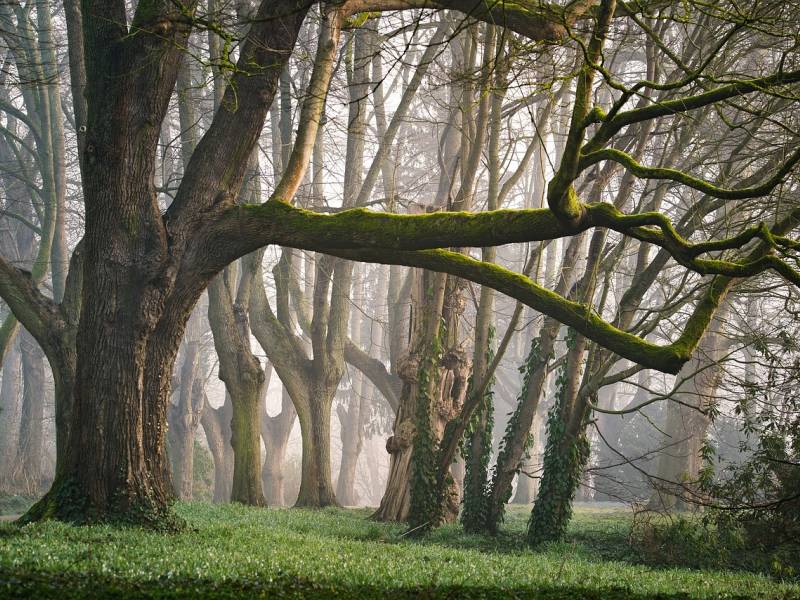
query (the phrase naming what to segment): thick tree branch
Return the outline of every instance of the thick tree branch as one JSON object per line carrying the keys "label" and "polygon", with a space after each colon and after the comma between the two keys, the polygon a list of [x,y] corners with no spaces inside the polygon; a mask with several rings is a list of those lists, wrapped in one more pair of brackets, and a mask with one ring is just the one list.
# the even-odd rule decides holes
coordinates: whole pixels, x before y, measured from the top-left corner
{"label": "thick tree branch", "polygon": [[[29,274],[16,268],[0,256],[0,296],[8,305],[14,316],[31,334],[46,351],[52,349],[54,338],[62,328],[63,322],[58,305],[39,292],[33,280]],[[6,350],[4,342],[0,348],[0,362],[2,362],[2,353]],[[3,329],[15,327],[11,321]]]}
{"label": "thick tree branch", "polygon": [[664,346],[653,344],[634,335],[615,328],[601,319],[591,308],[586,305],[568,300],[536,283],[524,276],[491,263],[485,263],[458,253],[442,250],[428,250],[412,252],[396,251],[386,251],[371,249],[354,251],[332,250],[333,254],[350,259],[418,267],[451,274],[488,286],[520,301],[538,311],[574,328],[590,339],[622,356],[645,366],[669,373],[676,373],[689,358],[703,331],[698,329],[706,316],[710,319],[711,304],[702,306],[691,330],[672,344]]}
{"label": "thick tree branch", "polygon": [[390,373],[382,362],[363,351],[350,340],[347,340],[344,347],[344,357],[346,361],[364,374],[375,386],[381,393],[395,412],[399,409],[399,400],[402,384],[400,378]]}

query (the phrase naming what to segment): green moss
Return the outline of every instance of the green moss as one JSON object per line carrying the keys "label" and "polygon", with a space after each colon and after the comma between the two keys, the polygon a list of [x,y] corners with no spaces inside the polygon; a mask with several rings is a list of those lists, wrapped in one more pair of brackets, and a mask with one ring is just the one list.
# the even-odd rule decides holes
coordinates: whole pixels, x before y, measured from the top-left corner
{"label": "green moss", "polygon": [[111,523],[119,525],[141,527],[159,531],[181,531],[185,526],[185,522],[176,515],[171,504],[164,505],[155,499],[150,497],[131,499],[122,494],[114,498],[107,509],[101,512],[89,504],[87,497],[74,480],[63,476],[55,481],[46,495],[29,509],[19,520],[19,524],[28,524],[45,521],[55,520],[82,525],[97,523]]}

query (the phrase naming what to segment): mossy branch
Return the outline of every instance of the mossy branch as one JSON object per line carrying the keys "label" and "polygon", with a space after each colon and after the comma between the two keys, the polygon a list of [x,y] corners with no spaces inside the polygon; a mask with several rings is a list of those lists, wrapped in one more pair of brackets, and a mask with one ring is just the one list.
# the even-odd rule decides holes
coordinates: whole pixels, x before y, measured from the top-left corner
{"label": "mossy branch", "polygon": [[[647,367],[675,374],[690,356],[703,333],[694,328],[684,334],[675,344],[662,346],[654,344],[627,332],[617,329],[605,321],[586,305],[571,301],[537,284],[527,277],[491,263],[485,263],[458,253],[442,250],[429,250],[413,252],[372,250],[353,251],[331,251],[337,255],[348,259],[413,266],[449,273],[493,288],[524,303],[534,309],[576,329],[590,339],[622,356]],[[713,316],[705,305],[695,321],[699,324]]]}
{"label": "mossy branch", "polygon": [[607,148],[586,154],[581,158],[579,167],[581,171],[596,163],[606,160],[617,162],[639,178],[651,179],[668,180],[683,184],[713,197],[728,200],[738,200],[763,196],[769,193],[784,180],[785,176],[800,162],[800,149],[796,150],[775,172],[770,178],[758,185],[744,188],[734,189],[721,187],[695,177],[682,171],[670,168],[647,167],[639,163],[630,155],[623,151],[611,148]]}
{"label": "mossy branch", "polygon": [[779,72],[766,77],[736,81],[701,94],[665,101],[661,101],[647,106],[618,113],[614,116],[604,121],[596,133],[583,149],[585,154],[589,154],[602,148],[618,131],[631,124],[690,111],[738,96],[760,91],[767,91],[772,87],[800,82],[800,70],[784,72]]}

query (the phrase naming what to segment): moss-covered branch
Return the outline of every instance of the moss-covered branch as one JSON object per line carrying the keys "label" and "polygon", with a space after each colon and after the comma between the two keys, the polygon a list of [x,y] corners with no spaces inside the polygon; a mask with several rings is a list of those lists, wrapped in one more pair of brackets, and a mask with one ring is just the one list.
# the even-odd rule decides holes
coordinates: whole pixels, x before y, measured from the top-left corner
{"label": "moss-covered branch", "polygon": [[648,167],[640,164],[630,155],[623,151],[611,148],[607,148],[593,152],[581,158],[579,167],[581,171],[598,162],[606,160],[617,162],[639,178],[668,180],[685,185],[713,197],[729,200],[747,199],[766,195],[782,182],[786,176],[800,161],[800,149],[796,150],[775,172],[769,179],[757,185],[744,188],[724,188],[695,177],[680,170],[670,168]]}
{"label": "moss-covered branch", "polygon": [[[452,274],[493,288],[522,302],[540,312],[576,329],[590,339],[622,356],[645,366],[674,374],[688,358],[702,333],[695,328],[683,335],[677,344],[659,346],[610,325],[586,305],[571,301],[537,284],[527,277],[491,263],[485,263],[458,253],[442,250],[429,250],[412,252],[373,250],[354,251],[331,251],[337,255],[349,259],[419,267]],[[700,326],[704,320],[712,317],[705,306],[694,322]]]}
{"label": "moss-covered branch", "polygon": [[[748,228],[729,238],[692,243],[681,236],[668,218],[660,212],[625,214],[608,203],[584,204],[582,218],[576,224],[565,224],[549,209],[500,210],[477,213],[461,212],[441,212],[413,215],[401,215],[354,209],[334,214],[321,214],[293,207],[281,202],[270,202],[263,205],[239,205],[228,210],[214,227],[209,245],[217,250],[205,258],[212,263],[211,269],[219,269],[233,260],[265,245],[274,244],[333,253],[342,250],[370,249],[404,251],[449,247],[484,247],[523,242],[542,241],[570,236],[593,227],[604,227],[645,242],[665,248],[680,264],[701,274],[746,277],[771,269],[793,283],[800,282],[800,275],[777,256],[767,254],[739,261],[699,257],[706,253],[737,249],[757,238],[773,248],[784,250],[796,249],[797,243],[761,224]],[[791,214],[793,219],[800,220],[800,209]]]}
{"label": "moss-covered branch", "polygon": [[596,113],[596,122],[602,122],[601,126],[593,137],[584,148],[584,153],[589,154],[602,148],[611,138],[615,134],[623,128],[635,123],[690,111],[738,96],[761,91],[767,91],[773,87],[800,82],[800,70],[784,72],[779,72],[767,77],[736,81],[706,92],[687,97],[664,101],[656,102],[651,105],[618,113],[614,116],[603,121],[602,114]]}

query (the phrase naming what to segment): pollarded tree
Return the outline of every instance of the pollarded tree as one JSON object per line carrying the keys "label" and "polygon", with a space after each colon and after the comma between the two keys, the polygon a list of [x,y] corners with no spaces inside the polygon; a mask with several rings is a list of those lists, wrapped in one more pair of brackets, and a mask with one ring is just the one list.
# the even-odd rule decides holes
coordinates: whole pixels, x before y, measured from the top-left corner
{"label": "pollarded tree", "polygon": [[[648,168],[613,147],[616,135],[635,123],[683,113],[728,100],[779,91],[789,97],[800,76],[791,47],[762,69],[754,67],[732,80],[720,73],[705,79],[692,72],[673,85],[682,92],[673,100],[629,109],[628,99],[655,86],[646,81],[626,86],[602,68],[602,48],[613,21],[626,18],[648,27],[627,4],[579,2],[563,7],[529,2],[510,5],[477,3],[468,10],[473,18],[501,23],[534,41],[583,40],[574,28],[595,23],[579,70],[566,151],[548,187],[548,208],[473,214],[443,212],[426,215],[390,215],[358,209],[325,216],[290,206],[310,157],[335,54],[337,25],[357,11],[416,8],[417,2],[350,1],[323,6],[324,24],[320,44],[331,51],[312,72],[311,95],[318,98],[301,117],[293,157],[270,199],[262,205],[239,205],[235,202],[277,84],[311,2],[286,0],[260,3],[213,121],[194,151],[169,210],[161,214],[154,184],[155,150],[188,35],[199,23],[214,23],[214,15],[197,15],[196,1],[141,0],[130,19],[123,0],[82,2],[82,21],[69,20],[70,36],[85,56],[86,123],[80,123],[86,234],[73,257],[62,303],[46,297],[27,276],[4,260],[0,262],[0,295],[41,346],[53,369],[62,422],[56,477],[50,492],[27,514],[29,519],[52,517],[81,520],[119,518],[158,523],[167,515],[171,492],[165,448],[165,426],[171,375],[183,330],[192,309],[210,280],[236,259],[271,243],[363,260],[406,264],[442,271],[494,287],[559,320],[612,351],[651,368],[675,373],[687,360],[735,279],[773,270],[794,283],[800,278],[773,249],[792,252],[796,244],[787,236],[797,225],[797,215],[772,214],[776,225],[747,227],[730,238],[692,242],[680,236],[662,212],[625,214],[604,203],[587,203],[575,192],[574,180],[598,162],[615,160],[640,177],[673,180],[723,199],[763,196],[784,180],[800,157],[793,151],[762,182],[749,188],[714,186],[695,176],[665,168]],[[591,228],[606,228],[667,249],[682,266],[715,278],[674,341],[660,346],[610,325],[581,303],[567,300],[503,268],[433,247],[480,247],[569,236]],[[598,71],[617,92],[611,111],[594,110],[591,97]],[[742,258],[706,259],[709,252],[740,247],[754,239],[757,247]],[[444,0],[424,7],[463,9],[463,3]],[[724,14],[741,30],[753,17]],[[79,60],[71,61],[73,83],[82,81]]]}

